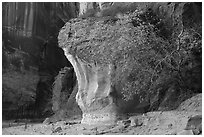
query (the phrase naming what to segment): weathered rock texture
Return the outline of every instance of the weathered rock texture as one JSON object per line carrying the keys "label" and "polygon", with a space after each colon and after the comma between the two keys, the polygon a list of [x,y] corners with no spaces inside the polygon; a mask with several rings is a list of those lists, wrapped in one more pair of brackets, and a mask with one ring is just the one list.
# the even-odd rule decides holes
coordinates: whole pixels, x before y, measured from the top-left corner
{"label": "weathered rock texture", "polygon": [[[76,96],[76,100],[83,113],[82,123],[94,124],[99,123],[114,123],[120,114],[142,112],[148,111],[150,104],[150,98],[157,98],[152,104],[155,102],[163,103],[162,100],[165,99],[166,92],[172,85],[176,87],[180,84],[181,79],[178,78],[178,74],[180,77],[181,58],[185,57],[188,55],[179,48],[187,49],[178,46],[182,45],[176,41],[172,44],[172,39],[178,36],[182,29],[188,29],[182,27],[183,19],[182,21],[183,10],[175,12],[180,9],[184,9],[187,4],[183,3],[172,4],[168,7],[168,3],[164,3],[164,5],[150,3],[145,5],[143,2],[143,7],[149,7],[150,9],[146,8],[136,10],[133,12],[125,14],[120,12],[120,15],[104,17],[98,18],[74,19],[66,23],[66,24],[61,30],[58,37],[59,41],[59,45],[64,51],[66,56],[74,68],[77,77],[78,87],[78,91]],[[166,19],[161,20],[155,13],[162,13],[164,18],[167,13]],[[170,25],[163,24],[169,20]],[[166,11],[160,11],[163,7]],[[174,37],[170,40],[167,39],[172,36]],[[167,27],[172,27],[168,31]],[[159,92],[158,96],[154,94]],[[142,8],[142,6],[137,5]]]}
{"label": "weathered rock texture", "polygon": [[52,105],[52,109],[54,113],[51,117],[46,119],[46,120],[43,122],[47,124],[52,123],[59,121],[68,119],[72,119],[81,117],[82,113],[75,99],[75,97],[78,91],[77,83],[76,82],[76,77],[73,68],[67,67],[66,67],[62,69],[57,76],[56,75],[55,81],[53,84],[53,88]]}
{"label": "weathered rock texture", "polygon": [[64,108],[64,106],[67,102],[67,101],[71,94],[74,89],[74,88],[76,81],[76,77],[74,73],[73,68],[66,67],[60,71],[58,75],[57,77],[56,75],[55,82],[53,84],[53,92],[52,103],[53,101],[52,109],[55,113],[56,112],[62,108]]}
{"label": "weathered rock texture", "polygon": [[107,67],[100,67],[93,65],[89,65],[84,62],[81,61],[78,57],[74,58],[71,54],[66,54],[67,57],[74,67],[77,76],[78,86],[78,92],[76,96],[76,100],[81,109],[83,113],[83,116],[82,123],[88,123],[92,124],[97,123],[100,121],[106,122],[110,122],[115,119],[115,117],[116,107],[113,101],[113,99],[110,95],[111,90],[110,78],[111,68]]}

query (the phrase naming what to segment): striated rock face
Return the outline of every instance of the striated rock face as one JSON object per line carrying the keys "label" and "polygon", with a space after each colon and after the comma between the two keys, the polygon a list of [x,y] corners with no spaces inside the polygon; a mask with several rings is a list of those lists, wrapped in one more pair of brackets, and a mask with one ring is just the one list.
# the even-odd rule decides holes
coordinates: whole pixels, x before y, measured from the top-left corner
{"label": "striated rock face", "polygon": [[[145,113],[149,108],[151,98],[156,97],[155,92],[159,93],[157,100],[162,103],[162,98],[165,98],[166,90],[173,85],[178,78],[176,77],[178,74],[177,65],[179,68],[179,61],[173,53],[176,52],[182,53],[179,58],[183,58],[186,53],[177,49],[176,42],[172,44],[167,40],[172,34],[177,35],[171,31],[167,30],[163,22],[150,10],[142,11],[136,10],[135,12],[113,16],[97,18],[78,19],[74,19],[66,23],[66,24],[61,30],[58,37],[59,45],[64,51],[67,58],[71,63],[77,76],[78,90],[76,96],[76,100],[83,113],[82,119],[82,123],[91,124],[105,123],[108,124],[114,123],[121,114],[134,113]],[[175,61],[170,61],[167,59],[175,59]],[[180,30],[173,30],[176,32],[180,32]],[[180,4],[181,8],[185,4]],[[182,15],[182,10],[181,12],[177,15]],[[180,22],[181,18],[178,19]]]}
{"label": "striated rock face", "polygon": [[116,111],[117,107],[113,101],[113,97],[109,94],[112,92],[110,80],[110,74],[112,70],[111,69],[110,65],[106,67],[97,66],[94,64],[88,64],[79,59],[77,56],[75,57],[70,54],[66,51],[66,56],[68,59],[72,64],[75,70],[77,76],[78,86],[78,92],[76,96],[76,100],[81,109],[83,113],[83,116],[82,123],[95,124],[99,122],[112,123],[116,119],[117,109]]}

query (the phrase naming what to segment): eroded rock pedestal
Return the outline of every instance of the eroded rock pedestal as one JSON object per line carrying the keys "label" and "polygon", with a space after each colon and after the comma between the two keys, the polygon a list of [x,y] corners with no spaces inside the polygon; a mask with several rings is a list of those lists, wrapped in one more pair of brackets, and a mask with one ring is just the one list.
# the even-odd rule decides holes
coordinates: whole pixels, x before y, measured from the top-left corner
{"label": "eroded rock pedestal", "polygon": [[[77,19],[73,20],[73,23],[67,23],[65,27],[61,31],[59,35],[59,45],[64,49],[66,58],[71,62],[77,77],[78,87],[78,92],[76,96],[76,100],[81,109],[83,113],[82,123],[91,124],[100,124],[98,123],[110,124],[114,123],[120,115],[127,113],[144,112],[144,108],[148,107],[148,103],[146,99],[141,100],[142,95],[131,93],[130,88],[133,92],[134,90],[133,86],[135,83],[133,83],[134,79],[129,78],[131,74],[135,69],[134,52],[132,53],[136,47],[132,46],[134,43],[134,37],[131,33],[132,29],[136,30],[131,22],[126,25],[121,25],[119,19],[118,23],[111,23],[115,20],[109,19],[99,20],[92,18],[85,20],[79,20]],[[113,29],[109,31],[103,29],[104,27]],[[127,43],[129,38],[133,43]],[[137,80],[136,84],[140,84]],[[139,106],[143,109],[138,109]],[[125,85],[127,88],[123,89]],[[105,33],[104,35],[101,33]],[[104,43],[102,42],[104,39]]]}
{"label": "eroded rock pedestal", "polygon": [[[115,122],[120,115],[130,113],[144,113],[149,109],[150,103],[154,104],[154,97],[156,96],[155,100],[161,103],[168,89],[174,85],[177,73],[172,67],[180,64],[174,64],[165,60],[167,57],[172,56],[172,51],[182,53],[180,59],[188,55],[184,52],[176,47],[174,46],[178,43],[171,44],[167,39],[171,36],[170,31],[166,30],[166,26],[161,27],[163,24],[159,21],[162,21],[150,10],[148,10],[144,12],[140,12],[136,11],[132,13],[125,14],[117,17],[104,17],[98,18],[76,19],[70,20],[61,30],[58,37],[59,45],[64,51],[67,58],[71,63],[77,76],[78,90],[76,96],[76,100],[83,114],[82,123],[91,124],[97,124],[101,123],[110,124]],[[174,24],[182,24],[182,19],[180,18],[173,23]],[[175,35],[181,31],[173,30]],[[172,6],[172,10],[176,8],[176,5]],[[182,10],[178,15],[178,16],[182,15]],[[182,92],[174,92],[177,93],[182,94]],[[179,27],[178,25],[171,28]],[[166,36],[162,35],[167,32]],[[158,97],[154,94],[158,93]],[[149,102],[152,98],[153,102]],[[189,28],[183,28],[187,30]],[[176,57],[171,58],[176,59]]]}

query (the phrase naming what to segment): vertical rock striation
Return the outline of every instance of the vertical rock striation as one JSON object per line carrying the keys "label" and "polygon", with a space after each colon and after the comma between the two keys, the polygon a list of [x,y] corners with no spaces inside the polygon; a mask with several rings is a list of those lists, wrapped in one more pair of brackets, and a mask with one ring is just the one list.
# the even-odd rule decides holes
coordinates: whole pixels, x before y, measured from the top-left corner
{"label": "vertical rock striation", "polygon": [[106,67],[97,66],[94,64],[88,64],[84,62],[77,57],[70,54],[65,50],[66,56],[73,66],[75,70],[76,76],[77,74],[78,88],[78,92],[76,96],[76,100],[81,109],[83,113],[82,123],[95,124],[100,123],[98,122],[107,123],[113,123],[116,118],[116,114],[117,114],[115,103],[113,101],[113,97],[110,96],[111,91],[110,74],[112,70],[111,69],[110,65]]}

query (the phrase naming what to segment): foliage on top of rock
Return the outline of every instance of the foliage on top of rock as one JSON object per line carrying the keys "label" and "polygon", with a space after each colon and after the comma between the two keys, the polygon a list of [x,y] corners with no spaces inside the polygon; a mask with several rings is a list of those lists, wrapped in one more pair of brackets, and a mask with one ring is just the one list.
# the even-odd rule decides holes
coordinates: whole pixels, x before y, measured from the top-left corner
{"label": "foliage on top of rock", "polygon": [[158,45],[158,43],[163,41],[159,38],[157,38],[154,32],[155,26],[148,21],[144,22],[141,17],[139,12],[137,11],[131,14],[122,16],[117,18],[113,17],[105,17],[101,19],[97,18],[90,18],[82,20],[83,19],[76,19],[69,21],[61,31],[59,35],[59,43],[60,47],[64,47],[69,48],[69,52],[72,54],[76,54],[82,59],[90,63],[94,61],[97,63],[104,64],[111,63],[116,61],[120,58],[124,59],[128,58],[128,53],[131,51],[135,51],[140,52],[140,48],[143,48],[142,45]]}

